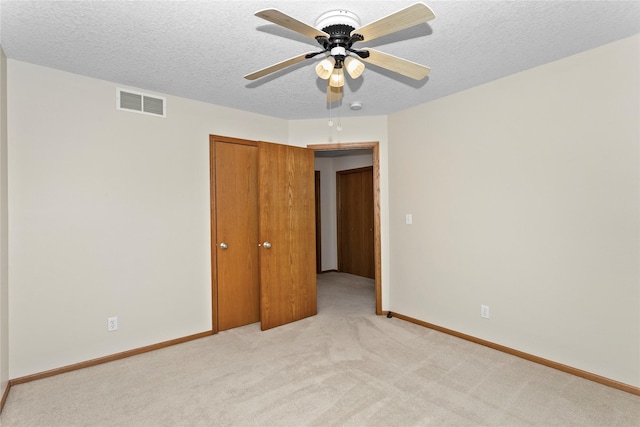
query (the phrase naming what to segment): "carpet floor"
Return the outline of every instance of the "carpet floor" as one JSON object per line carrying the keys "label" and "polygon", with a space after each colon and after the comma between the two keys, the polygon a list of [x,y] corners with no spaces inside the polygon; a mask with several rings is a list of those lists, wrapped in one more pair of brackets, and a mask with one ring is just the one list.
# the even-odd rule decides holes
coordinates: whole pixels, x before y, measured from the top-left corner
{"label": "carpet floor", "polygon": [[2,427],[101,426],[635,426],[640,425],[640,398],[636,396],[410,323],[398,319],[375,315],[375,288],[372,280],[341,273],[328,273],[318,276],[318,316],[263,332],[254,324],[223,332],[216,335],[132,357],[12,387],[0,420]]}

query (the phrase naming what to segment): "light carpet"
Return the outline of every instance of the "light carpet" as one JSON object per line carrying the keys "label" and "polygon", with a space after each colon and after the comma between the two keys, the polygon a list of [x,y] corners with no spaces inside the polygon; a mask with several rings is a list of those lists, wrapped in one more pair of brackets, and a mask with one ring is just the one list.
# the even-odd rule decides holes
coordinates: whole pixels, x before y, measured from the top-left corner
{"label": "light carpet", "polygon": [[213,336],[113,362],[15,386],[11,390],[0,420],[2,426],[394,426],[638,426],[640,422],[640,399],[636,396],[394,318],[375,315],[375,288],[372,280],[341,273],[329,273],[318,276],[318,315],[262,333],[257,324],[226,331]]}

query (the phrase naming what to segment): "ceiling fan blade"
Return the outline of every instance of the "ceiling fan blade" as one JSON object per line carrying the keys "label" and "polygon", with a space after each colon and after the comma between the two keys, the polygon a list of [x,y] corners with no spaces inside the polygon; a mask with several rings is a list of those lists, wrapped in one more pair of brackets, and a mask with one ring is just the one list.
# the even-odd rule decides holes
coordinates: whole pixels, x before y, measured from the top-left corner
{"label": "ceiling fan blade", "polygon": [[341,87],[334,87],[330,85],[328,85],[327,90],[327,103],[332,103],[338,101],[342,98],[343,94],[343,88]]}
{"label": "ceiling fan blade", "polygon": [[254,72],[250,74],[245,75],[244,78],[248,80],[254,80],[285,68],[307,59],[309,55],[315,54],[317,52],[308,52],[286,60],[262,69]]}
{"label": "ceiling fan blade", "polygon": [[404,59],[369,48],[361,49],[369,52],[369,56],[366,58],[360,58],[364,61],[403,75],[416,80],[420,80],[426,77],[430,71],[430,68]]}
{"label": "ceiling fan blade", "polygon": [[429,7],[422,3],[417,3],[413,5],[370,23],[358,29],[354,30],[351,34],[359,34],[363,36],[363,41],[367,41],[408,28],[435,18],[435,15]]}
{"label": "ceiling fan blade", "polygon": [[255,15],[261,18],[311,38],[314,39],[318,36],[327,37],[330,35],[313,27],[297,20],[276,9],[265,9],[255,13]]}

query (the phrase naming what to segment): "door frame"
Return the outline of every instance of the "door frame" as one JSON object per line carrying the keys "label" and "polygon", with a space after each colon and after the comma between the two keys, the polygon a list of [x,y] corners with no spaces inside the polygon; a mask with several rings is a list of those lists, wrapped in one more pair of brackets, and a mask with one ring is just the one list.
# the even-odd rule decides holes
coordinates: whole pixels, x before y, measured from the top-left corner
{"label": "door frame", "polygon": [[358,142],[356,143],[318,144],[308,144],[307,148],[314,151],[323,151],[362,150],[372,150],[373,158],[373,174],[374,218],[374,257],[376,305],[376,314],[380,315],[384,314],[382,310],[381,295],[382,278],[381,271],[381,247],[380,188],[380,171],[379,148],[379,142]]}

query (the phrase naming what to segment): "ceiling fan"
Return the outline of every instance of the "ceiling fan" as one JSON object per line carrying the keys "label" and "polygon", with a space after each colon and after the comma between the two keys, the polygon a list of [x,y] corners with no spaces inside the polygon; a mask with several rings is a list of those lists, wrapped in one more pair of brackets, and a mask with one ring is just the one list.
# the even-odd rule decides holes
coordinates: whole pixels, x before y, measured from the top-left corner
{"label": "ceiling fan", "polygon": [[353,45],[358,42],[368,42],[375,39],[416,25],[434,19],[435,15],[429,7],[422,3],[417,3],[361,27],[359,20],[354,13],[344,10],[335,10],[324,13],[316,20],[314,28],[276,9],[267,9],[256,12],[256,16],[316,40],[323,49],[319,51],[307,52],[244,76],[248,81],[257,79],[318,55],[325,54],[325,58],[314,67],[319,78],[328,80],[327,103],[341,100],[345,81],[344,70],[354,79],[360,77],[365,67],[361,60],[419,81],[428,75],[430,68],[398,57],[369,48],[354,49]]}

